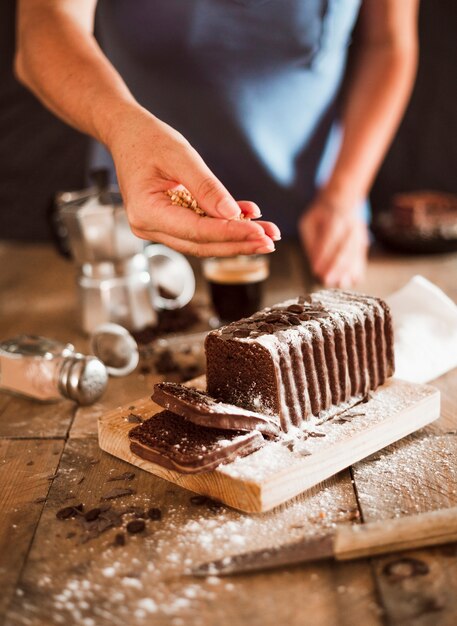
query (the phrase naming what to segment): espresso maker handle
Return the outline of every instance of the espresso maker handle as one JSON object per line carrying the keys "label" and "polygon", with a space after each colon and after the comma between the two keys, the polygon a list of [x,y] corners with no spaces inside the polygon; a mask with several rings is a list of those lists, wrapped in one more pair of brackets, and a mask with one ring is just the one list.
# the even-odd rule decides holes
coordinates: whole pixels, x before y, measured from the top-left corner
{"label": "espresso maker handle", "polygon": [[[152,302],[155,309],[165,309],[169,310],[182,308],[189,303],[195,292],[195,277],[191,265],[183,255],[161,244],[150,244],[143,250],[147,260],[148,269],[150,277],[150,285]],[[170,297],[165,297],[160,294],[160,288],[167,290],[170,294]]]}

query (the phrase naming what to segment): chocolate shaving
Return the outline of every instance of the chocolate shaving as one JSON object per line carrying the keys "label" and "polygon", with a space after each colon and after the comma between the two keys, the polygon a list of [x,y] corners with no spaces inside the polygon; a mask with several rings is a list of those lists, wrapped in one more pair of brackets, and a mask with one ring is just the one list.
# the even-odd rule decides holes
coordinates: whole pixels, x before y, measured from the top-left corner
{"label": "chocolate shaving", "polygon": [[128,496],[132,495],[136,493],[134,489],[130,488],[114,488],[109,492],[101,497],[100,499],[103,500],[109,500],[119,498],[124,496]]}
{"label": "chocolate shaving", "polygon": [[153,521],[160,521],[162,517],[162,513],[160,509],[152,507],[148,509],[147,514],[148,518]]}
{"label": "chocolate shaving", "polygon": [[296,315],[293,315],[289,316],[289,322],[295,325],[300,325],[301,321],[299,317]]}
{"label": "chocolate shaving", "polygon": [[125,541],[125,535],[122,533],[117,533],[114,538],[113,544],[116,546],[124,546],[126,542]]}
{"label": "chocolate shaving", "polygon": [[320,431],[308,431],[308,435],[311,437],[325,437],[326,435],[326,434]]}
{"label": "chocolate shaving", "polygon": [[303,310],[303,306],[300,304],[293,304],[287,307],[287,311],[291,312],[292,313],[301,313]]}
{"label": "chocolate shaving", "polygon": [[64,507],[56,512],[56,518],[60,520],[64,520],[71,517],[75,517],[81,513],[84,508],[82,503],[76,505]]}
{"label": "chocolate shaving", "polygon": [[244,329],[240,328],[233,331],[233,337],[240,338],[245,338],[249,337],[250,333],[250,330],[248,329]]}
{"label": "chocolate shaving", "polygon": [[101,508],[96,507],[96,508],[91,509],[84,514],[84,519],[89,522],[96,520],[99,516],[101,512]]}
{"label": "chocolate shaving", "polygon": [[125,472],[122,474],[109,477],[106,482],[120,481],[125,480],[131,481],[135,478],[136,474],[132,472]]}
{"label": "chocolate shaving", "polygon": [[142,417],[139,415],[132,413],[131,413],[125,418],[127,422],[132,423],[142,423],[143,421]]}
{"label": "chocolate shaving", "polygon": [[128,523],[126,527],[127,531],[132,534],[136,534],[144,531],[145,529],[145,524],[144,520],[138,519],[137,520],[133,520]]}

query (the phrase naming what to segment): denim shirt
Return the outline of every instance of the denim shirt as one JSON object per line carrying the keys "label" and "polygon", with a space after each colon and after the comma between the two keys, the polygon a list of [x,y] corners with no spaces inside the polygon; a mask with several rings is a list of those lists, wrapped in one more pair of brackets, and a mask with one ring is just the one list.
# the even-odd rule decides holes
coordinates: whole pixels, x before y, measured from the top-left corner
{"label": "denim shirt", "polygon": [[324,152],[332,152],[328,139],[337,116],[338,96],[344,72],[350,36],[359,10],[360,0],[99,0],[96,21],[98,37],[105,52],[124,79],[138,101],[155,115],[181,132],[191,143],[236,199],[250,199],[258,203],[265,218],[274,220],[286,235],[295,232],[297,219],[313,196]]}

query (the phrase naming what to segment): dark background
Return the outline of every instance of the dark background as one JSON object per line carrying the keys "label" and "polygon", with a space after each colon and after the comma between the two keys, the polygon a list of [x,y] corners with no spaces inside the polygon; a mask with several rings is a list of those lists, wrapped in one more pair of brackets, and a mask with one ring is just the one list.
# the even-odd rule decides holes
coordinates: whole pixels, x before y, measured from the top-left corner
{"label": "dark background", "polygon": [[[87,139],[59,121],[42,107],[33,96],[17,83],[12,74],[14,41],[15,0],[0,0],[0,238],[42,241],[51,238],[46,216],[56,190],[77,189],[84,186],[89,143]],[[401,126],[374,185],[371,199],[375,211],[385,208],[392,193],[426,188],[457,193],[457,0],[421,0],[419,27],[421,52],[418,75],[412,98]]]}

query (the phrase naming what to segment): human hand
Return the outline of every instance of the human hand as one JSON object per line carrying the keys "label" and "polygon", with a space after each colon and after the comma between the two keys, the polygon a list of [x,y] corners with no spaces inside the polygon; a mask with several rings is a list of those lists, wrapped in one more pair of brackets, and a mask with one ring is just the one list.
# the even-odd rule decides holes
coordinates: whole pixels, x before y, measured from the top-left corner
{"label": "human hand", "polygon": [[337,208],[328,202],[317,199],[302,217],[299,223],[300,236],[314,274],[326,287],[333,287],[348,288],[353,286],[363,278],[366,266],[368,246],[368,230],[366,224],[353,211]]}
{"label": "human hand", "polygon": [[[259,207],[251,201],[236,202],[226,189],[205,164],[203,160],[182,135],[140,107],[129,109],[112,132],[108,145],[115,163],[120,187],[132,231],[138,237],[164,244],[183,253],[198,256],[230,256],[241,254],[269,253],[275,250],[274,241],[280,239],[279,229],[272,222],[240,220],[241,214],[249,218],[259,218],[260,212]],[[207,216],[202,216],[187,208],[173,205],[165,192],[170,189],[182,184],[195,199]]]}

